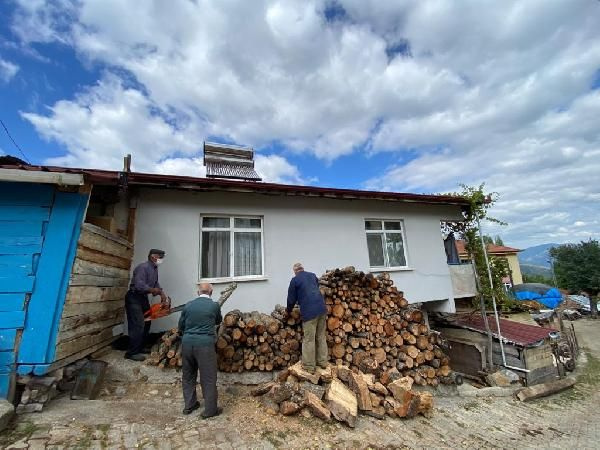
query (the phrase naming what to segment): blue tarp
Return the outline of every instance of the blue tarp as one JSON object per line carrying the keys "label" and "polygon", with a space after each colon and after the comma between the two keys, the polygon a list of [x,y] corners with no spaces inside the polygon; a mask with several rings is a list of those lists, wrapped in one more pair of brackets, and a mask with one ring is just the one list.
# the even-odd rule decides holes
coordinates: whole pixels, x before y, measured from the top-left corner
{"label": "blue tarp", "polygon": [[513,286],[513,289],[516,299],[521,301],[530,300],[536,301],[552,309],[556,308],[562,301],[562,294],[558,289],[541,283],[526,283]]}

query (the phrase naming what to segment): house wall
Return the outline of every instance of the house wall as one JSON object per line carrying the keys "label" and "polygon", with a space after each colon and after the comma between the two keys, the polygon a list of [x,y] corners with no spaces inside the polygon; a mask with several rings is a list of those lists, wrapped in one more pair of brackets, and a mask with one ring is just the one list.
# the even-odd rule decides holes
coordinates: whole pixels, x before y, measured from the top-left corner
{"label": "house wall", "polygon": [[523,279],[518,258],[517,254],[510,254],[505,256],[508,262],[510,270],[511,270],[513,283],[514,285],[523,283]]}
{"label": "house wall", "polygon": [[[199,275],[200,214],[230,214],[259,215],[264,217],[265,280],[240,282],[237,290],[225,305],[224,310],[238,309],[270,312],[277,303],[285,304],[289,281],[292,276],[291,266],[298,261],[303,262],[307,270],[320,274],[331,268],[353,265],[359,270],[369,271],[369,265],[364,223],[365,218],[404,219],[404,224],[409,270],[391,272],[394,282],[411,302],[439,301],[438,309],[453,310],[452,286],[440,229],[440,219],[459,218],[459,207],[376,201],[358,201],[221,192],[192,192],[147,189],[140,191],[137,211],[134,265],[144,261],[150,248],[161,248],[167,252],[164,264],[160,266],[160,283],[173,300],[173,305],[182,304],[195,297]],[[175,325],[176,316],[157,320],[152,326],[156,329],[164,329]],[[217,285],[214,291],[219,292],[224,285]]]}
{"label": "house wall", "polygon": [[449,265],[449,269],[452,281],[454,298],[468,298],[473,297],[477,294],[477,290],[475,276],[473,266],[470,262],[465,264],[459,264]]}

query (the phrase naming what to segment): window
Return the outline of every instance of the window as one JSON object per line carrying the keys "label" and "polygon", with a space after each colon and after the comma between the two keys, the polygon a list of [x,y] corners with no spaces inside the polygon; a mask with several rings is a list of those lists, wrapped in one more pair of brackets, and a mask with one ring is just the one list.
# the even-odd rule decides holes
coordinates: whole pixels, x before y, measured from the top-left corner
{"label": "window", "polygon": [[240,217],[206,216],[201,218],[201,260],[200,275],[202,279],[253,277],[263,276],[263,220],[259,217]]}
{"label": "window", "polygon": [[402,226],[402,222],[398,220],[388,220],[366,219],[365,226],[370,267],[374,268],[379,267],[386,268],[407,267],[406,256],[404,245],[404,239]]}

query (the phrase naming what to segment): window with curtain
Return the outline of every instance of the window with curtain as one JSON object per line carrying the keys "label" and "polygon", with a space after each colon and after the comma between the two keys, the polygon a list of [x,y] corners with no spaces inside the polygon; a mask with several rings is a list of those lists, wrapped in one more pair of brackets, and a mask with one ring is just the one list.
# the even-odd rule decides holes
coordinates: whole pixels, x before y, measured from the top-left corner
{"label": "window with curtain", "polygon": [[375,268],[387,268],[406,267],[407,263],[404,240],[402,221],[398,220],[389,220],[367,219],[365,222],[365,228],[370,267]]}
{"label": "window with curtain", "polygon": [[206,216],[201,218],[201,260],[200,275],[202,279],[223,278],[231,278],[263,275],[263,257],[262,244],[263,222],[261,217],[238,217]]}

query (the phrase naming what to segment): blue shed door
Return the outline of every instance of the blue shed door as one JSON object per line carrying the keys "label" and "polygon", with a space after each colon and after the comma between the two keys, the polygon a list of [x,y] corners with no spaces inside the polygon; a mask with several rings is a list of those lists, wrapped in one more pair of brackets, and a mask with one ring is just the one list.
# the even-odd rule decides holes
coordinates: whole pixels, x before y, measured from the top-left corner
{"label": "blue shed door", "polygon": [[6,398],[9,393],[12,375],[17,371],[17,364],[24,364],[24,372],[31,372],[38,365],[48,364],[53,359],[56,334],[83,216],[88,196],[77,193],[60,192],[52,185],[0,182],[0,397]]}

